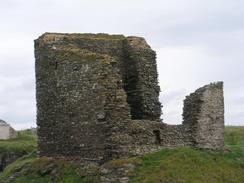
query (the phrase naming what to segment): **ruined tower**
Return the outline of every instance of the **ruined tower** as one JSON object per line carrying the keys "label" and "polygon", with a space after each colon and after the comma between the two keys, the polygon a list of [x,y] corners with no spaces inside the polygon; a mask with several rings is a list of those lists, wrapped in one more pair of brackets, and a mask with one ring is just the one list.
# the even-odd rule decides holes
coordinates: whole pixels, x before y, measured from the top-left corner
{"label": "ruined tower", "polygon": [[[95,34],[58,34],[46,33],[35,41],[36,71],[37,107],[38,109],[37,116],[39,144],[40,155],[57,156],[55,155],[81,156],[92,159],[101,159],[107,156],[111,156],[111,151],[114,151],[113,142],[121,140],[112,138],[112,133],[117,133],[127,126],[131,119],[146,119],[159,121],[161,111],[161,107],[158,99],[159,93],[155,56],[155,52],[151,50],[143,38],[135,37],[126,37],[118,35]],[[115,128],[120,128],[119,131]]]}
{"label": "ruined tower", "polygon": [[[120,35],[94,34],[70,34],[46,33],[35,40],[37,117],[38,133],[38,143],[39,155],[55,157],[59,156],[72,157],[78,157],[86,160],[101,161],[124,156],[128,156],[153,152],[165,147],[192,146],[213,149],[222,149],[224,117],[222,85],[214,84],[199,90],[197,97],[190,97],[185,101],[184,118],[183,125],[168,125],[160,122],[161,106],[159,99],[159,93],[158,78],[155,53],[142,37],[127,37]],[[208,136],[215,133],[214,137]]]}

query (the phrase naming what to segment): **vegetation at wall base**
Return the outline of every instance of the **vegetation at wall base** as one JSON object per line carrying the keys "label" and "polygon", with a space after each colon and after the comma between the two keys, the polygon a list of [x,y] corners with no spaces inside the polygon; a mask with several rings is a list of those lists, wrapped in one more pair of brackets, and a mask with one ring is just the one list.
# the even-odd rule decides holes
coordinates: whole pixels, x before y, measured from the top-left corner
{"label": "vegetation at wall base", "polygon": [[[134,171],[130,173],[130,183],[207,183],[205,182],[213,183],[240,183],[244,182],[244,127],[226,127],[225,134],[225,143],[226,149],[222,152],[209,151],[189,148],[164,149],[159,152],[145,155],[142,157],[132,158],[124,160],[117,160],[108,162],[109,166],[113,168],[119,167],[125,161],[136,164],[136,167]],[[8,166],[0,175],[0,183],[25,183],[29,182],[38,183],[51,183],[55,182],[60,183],[99,183],[100,170],[96,167],[91,166],[87,169],[75,162],[62,159],[56,160],[49,158],[37,158],[36,153],[32,153],[27,156],[24,156]]]}
{"label": "vegetation at wall base", "polygon": [[5,181],[13,183],[51,183],[55,182],[62,183],[88,183],[97,182],[96,177],[85,177],[80,174],[78,164],[69,161],[64,159],[56,160],[49,158],[37,158],[36,153],[31,154],[23,157],[19,159],[13,163],[8,166],[0,176],[0,182],[5,183]]}
{"label": "vegetation at wall base", "polygon": [[142,163],[136,170],[135,176],[132,178],[131,183],[179,183],[191,183],[199,182],[197,183],[216,182],[223,183],[238,182],[240,183],[244,181],[244,162],[238,161],[237,159],[229,157],[228,153],[221,153],[208,151],[204,150],[200,150],[188,148],[180,148],[178,149],[171,149],[163,150],[157,153],[146,155],[141,159],[143,159]]}

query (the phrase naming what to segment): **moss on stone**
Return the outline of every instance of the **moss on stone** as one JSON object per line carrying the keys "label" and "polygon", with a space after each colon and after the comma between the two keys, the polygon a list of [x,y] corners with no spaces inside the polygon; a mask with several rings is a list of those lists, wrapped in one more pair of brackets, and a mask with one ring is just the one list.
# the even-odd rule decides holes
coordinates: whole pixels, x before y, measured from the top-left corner
{"label": "moss on stone", "polygon": [[99,40],[103,39],[104,40],[122,40],[126,38],[125,36],[121,35],[112,35],[101,33],[96,34],[88,33],[68,33],[49,33],[47,32],[40,36],[38,40],[35,41],[47,42],[60,40],[65,39],[71,40],[74,39],[87,39],[91,40],[92,39]]}

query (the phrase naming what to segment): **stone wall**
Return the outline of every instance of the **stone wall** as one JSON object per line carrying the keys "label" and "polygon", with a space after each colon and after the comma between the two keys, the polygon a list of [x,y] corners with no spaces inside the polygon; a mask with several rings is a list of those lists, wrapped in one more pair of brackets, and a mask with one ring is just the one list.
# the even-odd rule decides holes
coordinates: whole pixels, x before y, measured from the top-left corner
{"label": "stone wall", "polygon": [[223,82],[218,82],[216,83],[212,83],[201,88],[200,88],[193,93],[186,97],[184,102],[183,117],[183,124],[185,127],[187,135],[188,133],[188,138],[191,145],[201,148],[216,149],[222,149],[224,145],[224,107],[223,86]]}
{"label": "stone wall", "polygon": [[[127,38],[123,36],[112,36],[101,34],[96,35],[90,34],[45,34],[35,41],[37,105],[38,111],[37,116],[39,144],[40,155],[54,156],[58,155],[83,156],[89,159],[100,159],[109,156],[115,155],[117,151],[118,142],[123,142],[130,143],[130,141],[123,141],[117,138],[118,134],[125,139],[126,124],[130,122],[131,118],[150,119],[159,120],[161,111],[158,99],[159,91],[155,58],[155,54],[146,43],[144,39],[135,37]],[[145,44],[137,47],[136,42]],[[155,74],[151,78],[151,71]],[[152,62],[153,64],[148,64],[147,62]],[[131,76],[135,73],[135,77]],[[143,55],[140,60],[140,55]]]}
{"label": "stone wall", "polygon": [[131,109],[132,119],[140,119],[155,120],[159,121],[161,113],[161,107],[160,103],[158,99],[160,90],[158,83],[157,77],[156,54],[149,46],[143,38],[133,37],[128,37],[124,45],[123,74],[124,88],[127,94],[127,100],[130,105]]}
{"label": "stone wall", "polygon": [[[183,125],[168,125],[160,122],[161,106],[159,99],[159,91],[155,53],[142,37],[125,37],[121,35],[93,34],[62,34],[46,33],[35,41],[36,73],[37,123],[38,127],[38,143],[39,155],[55,157],[60,156],[78,157],[91,161],[103,161],[120,157],[138,155],[159,150],[166,147],[193,146],[214,149],[222,149],[221,138],[223,141],[223,114],[221,101],[223,97],[222,88],[213,84],[198,90],[185,101],[184,120]],[[216,134],[214,138],[210,137],[208,131]]]}
{"label": "stone wall", "polygon": [[224,147],[224,105],[223,86],[223,82],[218,82],[216,83],[212,83],[196,90],[196,91],[185,98],[184,102],[183,121],[183,125],[168,125],[164,123],[158,123],[154,121],[142,120],[133,120],[127,131],[132,137],[134,139],[133,143],[126,146],[121,146],[121,154],[132,156],[135,155],[141,155],[148,152],[154,152],[166,147],[170,148],[175,147],[189,146],[199,148],[218,150],[222,150]]}

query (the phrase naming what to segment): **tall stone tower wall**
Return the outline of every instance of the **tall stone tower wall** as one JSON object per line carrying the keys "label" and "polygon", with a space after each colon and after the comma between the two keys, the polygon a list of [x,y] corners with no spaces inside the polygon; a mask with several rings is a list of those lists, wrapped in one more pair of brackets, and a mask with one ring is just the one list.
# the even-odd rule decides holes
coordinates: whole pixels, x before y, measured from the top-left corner
{"label": "tall stone tower wall", "polygon": [[[101,34],[96,35],[90,34],[49,34],[48,32],[35,41],[36,73],[36,83],[38,139],[40,155],[45,156],[81,156],[87,159],[99,160],[115,156],[119,153],[119,145],[125,145],[134,141],[126,134],[128,123],[134,118],[159,120],[161,111],[158,99],[159,91],[155,58],[155,54],[146,43],[144,39],[135,37],[127,38],[123,36],[112,36]],[[145,59],[149,56],[151,60]],[[133,44],[139,42],[142,44]],[[153,78],[150,76],[153,72]],[[132,65],[133,69],[129,70]],[[135,73],[134,77],[130,76]]]}
{"label": "tall stone tower wall", "polygon": [[158,85],[158,78],[156,60],[156,54],[149,46],[143,38],[128,37],[124,45],[123,69],[123,78],[125,85],[125,91],[127,91],[127,100],[131,107],[132,119],[137,119],[158,120],[160,119],[161,111],[161,105],[158,99],[159,95],[160,89]]}

